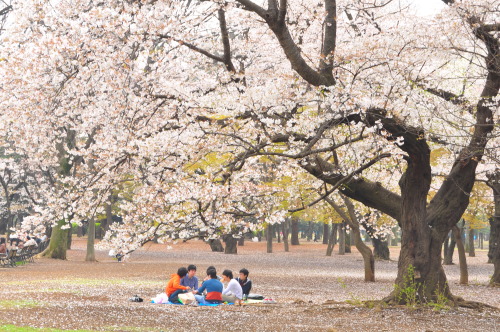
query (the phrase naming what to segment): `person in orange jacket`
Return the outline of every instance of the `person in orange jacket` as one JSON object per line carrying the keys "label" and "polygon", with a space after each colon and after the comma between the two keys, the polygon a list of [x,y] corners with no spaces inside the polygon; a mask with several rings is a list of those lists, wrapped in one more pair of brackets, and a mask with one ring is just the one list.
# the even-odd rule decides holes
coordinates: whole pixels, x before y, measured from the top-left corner
{"label": "person in orange jacket", "polygon": [[182,293],[186,293],[191,288],[184,286],[180,285],[180,279],[187,275],[188,271],[185,267],[180,267],[182,268],[179,268],[176,274],[172,274],[170,279],[167,284],[166,289],[165,291],[168,297],[169,302],[175,303],[179,303],[178,299],[178,295]]}

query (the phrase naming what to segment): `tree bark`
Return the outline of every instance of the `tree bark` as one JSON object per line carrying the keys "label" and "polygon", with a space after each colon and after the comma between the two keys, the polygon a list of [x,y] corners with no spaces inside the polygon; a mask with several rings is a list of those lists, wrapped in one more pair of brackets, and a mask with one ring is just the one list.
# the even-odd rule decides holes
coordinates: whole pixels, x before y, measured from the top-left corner
{"label": "tree bark", "polygon": [[313,233],[313,226],[312,221],[310,221],[308,222],[307,235],[306,239],[309,243],[312,239]]}
{"label": "tree bark", "polygon": [[95,246],[94,248],[95,240],[95,232],[96,234],[95,220],[92,218],[89,222],[88,230],[87,247],[86,257],[85,261],[91,262],[95,262],[96,261],[95,256]]}
{"label": "tree bark", "polygon": [[495,208],[494,212],[494,216],[489,219],[490,227],[489,247],[488,256],[494,266],[493,276],[490,280],[490,285],[500,287],[500,171],[497,171],[496,173],[490,176],[487,183],[493,191],[494,199],[494,204]]}
{"label": "tree bark", "polygon": [[328,223],[324,223],[323,226],[323,244],[328,244],[329,238],[329,225]]}
{"label": "tree bark", "polygon": [[446,251],[444,255],[444,259],[443,264],[446,265],[453,265],[453,256],[456,243],[455,238],[453,234],[450,234],[449,239],[450,239],[449,242],[450,242]]}
{"label": "tree bark", "polygon": [[468,238],[469,246],[469,257],[475,257],[475,248],[474,237],[474,233],[475,233],[473,228],[469,228],[469,232],[468,234],[469,240]]}
{"label": "tree bark", "polygon": [[214,252],[224,252],[224,248],[220,240],[218,239],[209,239],[208,242],[213,253]]}
{"label": "tree bark", "polygon": [[333,224],[332,222],[332,229],[330,233],[329,240],[326,252],[326,256],[332,256],[332,254],[334,247],[336,243],[337,227],[338,229],[339,224]]}
{"label": "tree bark", "polygon": [[345,255],[345,222],[342,222],[339,227],[339,255]]}
{"label": "tree bark", "polygon": [[467,285],[468,283],[468,269],[466,261],[466,255],[464,246],[462,240],[462,236],[460,227],[454,226],[452,230],[454,235],[457,247],[457,249],[459,256],[460,278],[460,282],[458,282],[462,285]]}
{"label": "tree bark", "polygon": [[273,249],[272,247],[273,231],[273,225],[269,224],[268,223],[266,230],[267,249],[267,253],[272,253]]}
{"label": "tree bark", "polygon": [[61,229],[61,227],[67,224],[65,220],[62,220],[57,223],[57,225],[52,227],[51,235],[49,245],[46,250],[42,254],[42,256],[50,258],[66,260],[66,255],[68,240],[68,235],[69,229]]}
{"label": "tree bark", "polygon": [[345,253],[350,253],[352,252],[351,247],[351,230],[348,230],[347,227],[344,227],[345,237]]}
{"label": "tree bark", "polygon": [[283,224],[282,223],[283,234],[284,250],[285,252],[289,252],[289,242],[288,237],[289,221],[287,218]]}
{"label": "tree bark", "polygon": [[299,229],[298,220],[295,218],[293,218],[291,222],[291,244],[292,246],[301,244],[299,242]]}
{"label": "tree bark", "polygon": [[244,246],[245,240],[245,235],[243,234],[238,240],[238,246]]}
{"label": "tree bark", "polygon": [[67,237],[68,235],[67,240],[67,250],[70,250],[71,249],[72,241],[72,228],[71,226],[68,230]]}
{"label": "tree bark", "polygon": [[231,235],[233,234],[227,234],[223,237],[225,244],[224,254],[237,254],[237,244],[238,240]]}
{"label": "tree bark", "polygon": [[372,238],[371,238],[374,248],[374,256],[376,259],[385,260],[390,260],[390,253],[387,241],[380,240],[379,238],[374,237]]}

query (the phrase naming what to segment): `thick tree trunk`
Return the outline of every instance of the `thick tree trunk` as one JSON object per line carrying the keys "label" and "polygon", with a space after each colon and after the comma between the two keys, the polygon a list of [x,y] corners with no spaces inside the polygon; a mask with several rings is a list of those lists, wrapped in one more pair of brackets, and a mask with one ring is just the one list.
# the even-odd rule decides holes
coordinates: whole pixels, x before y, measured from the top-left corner
{"label": "thick tree trunk", "polygon": [[244,246],[245,241],[245,237],[243,234],[238,240],[238,246]]}
{"label": "thick tree trunk", "polygon": [[283,224],[282,223],[283,234],[284,250],[285,252],[289,252],[289,242],[288,237],[289,221],[287,218]]}
{"label": "thick tree trunk", "polygon": [[323,228],[323,244],[328,244],[329,238],[329,225],[328,223],[324,223]]}
{"label": "thick tree trunk", "polygon": [[237,244],[238,240],[231,235],[233,234],[227,234],[223,237],[225,244],[224,254],[237,254]]}
{"label": "thick tree trunk", "polygon": [[380,240],[379,238],[375,237],[371,238],[374,248],[374,256],[376,259],[385,260],[389,260],[390,258],[390,253],[387,241]]}
{"label": "thick tree trunk", "polygon": [[345,255],[345,222],[342,222],[339,227],[339,255]]}
{"label": "thick tree trunk", "polygon": [[89,222],[88,231],[87,248],[86,257],[85,261],[94,262],[96,261],[95,256],[95,246],[94,248],[95,240],[95,235],[96,231],[95,224],[95,220],[92,218]]}
{"label": "thick tree trunk", "polygon": [[469,244],[469,257],[475,257],[475,248],[474,237],[474,233],[475,233],[473,228],[469,228],[468,236],[469,238],[468,240]]}
{"label": "thick tree trunk", "polygon": [[446,251],[444,255],[444,259],[443,264],[446,265],[453,265],[453,256],[455,248],[456,243],[455,238],[451,233],[449,237],[450,239],[449,243],[450,242]]}
{"label": "thick tree trunk", "polygon": [[267,249],[267,253],[272,253],[273,249],[272,248],[273,230],[273,225],[269,224],[268,223],[266,230]]}
{"label": "thick tree trunk", "polygon": [[224,252],[224,248],[220,240],[218,239],[210,239],[212,240],[208,240],[208,242],[213,253],[214,252]]}
{"label": "thick tree trunk", "polygon": [[294,218],[293,218],[291,222],[291,244],[292,246],[301,244],[299,242],[299,229],[298,220]]}
{"label": "thick tree trunk", "polygon": [[452,230],[454,235],[457,247],[457,249],[459,256],[460,279],[460,284],[463,285],[467,285],[468,283],[468,269],[466,261],[466,255],[464,246],[462,240],[462,236],[460,227],[454,226]]}
{"label": "thick tree trunk", "polygon": [[61,259],[66,260],[66,255],[68,240],[68,235],[69,229],[61,229],[61,227],[67,224],[65,220],[60,220],[56,226],[52,227],[51,235],[49,245],[46,250],[42,254],[42,256],[57,259]]}
{"label": "thick tree trunk", "polygon": [[336,243],[337,227],[338,229],[339,224],[332,224],[332,229],[329,238],[326,254],[326,256],[331,256],[335,245]]}

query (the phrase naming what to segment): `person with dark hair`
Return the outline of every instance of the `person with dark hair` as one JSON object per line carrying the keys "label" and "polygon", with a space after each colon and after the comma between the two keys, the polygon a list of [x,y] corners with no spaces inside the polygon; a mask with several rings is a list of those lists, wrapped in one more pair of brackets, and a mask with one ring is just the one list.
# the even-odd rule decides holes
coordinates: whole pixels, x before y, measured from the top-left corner
{"label": "person with dark hair", "polygon": [[6,239],[2,237],[1,239],[0,237],[0,254],[6,254],[7,252]]}
{"label": "person with dark hair", "polygon": [[[199,289],[194,291],[196,300],[201,304],[214,303],[222,303],[222,296],[223,284],[218,280],[217,275],[215,268],[207,269],[207,274],[210,279],[204,281],[202,285]],[[206,294],[204,297],[202,294],[206,289]]]}
{"label": "person with dark hair", "polygon": [[235,303],[239,303],[243,299],[243,295],[242,288],[239,283],[239,282],[233,279],[233,274],[231,270],[225,269],[222,274],[222,281],[228,283],[226,287],[222,292],[222,300],[225,302]]}
{"label": "person with dark hair", "polygon": [[167,284],[166,289],[165,291],[168,297],[169,302],[175,303],[179,303],[178,299],[178,295],[182,293],[186,293],[191,288],[184,286],[183,287],[180,283],[181,278],[185,277],[186,276],[188,272],[186,268],[184,267],[180,267],[182,268],[179,268],[176,274],[171,274],[171,278]]}
{"label": "person with dark hair", "polygon": [[198,288],[198,278],[195,276],[197,269],[195,265],[192,264],[187,267],[187,271],[188,271],[187,275],[180,280],[180,285],[189,287],[193,290],[197,290]]}
{"label": "person with dark hair", "polygon": [[248,278],[249,272],[246,268],[244,268],[239,271],[239,277],[235,280],[239,282],[239,283],[242,289],[244,299],[245,298],[247,298],[250,293],[252,286],[252,281]]}

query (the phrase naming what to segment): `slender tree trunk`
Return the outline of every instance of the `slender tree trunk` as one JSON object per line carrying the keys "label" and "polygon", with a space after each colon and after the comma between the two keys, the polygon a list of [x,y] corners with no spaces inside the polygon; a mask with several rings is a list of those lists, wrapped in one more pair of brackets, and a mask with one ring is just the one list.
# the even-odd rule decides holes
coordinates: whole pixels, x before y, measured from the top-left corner
{"label": "slender tree trunk", "polygon": [[276,233],[277,243],[281,243],[281,241],[280,228],[278,227],[274,227],[272,228],[276,229]]}
{"label": "slender tree trunk", "polygon": [[273,249],[272,248],[273,230],[273,225],[269,224],[268,223],[266,230],[267,248],[267,253],[272,253]]}
{"label": "slender tree trunk", "polygon": [[69,250],[71,249],[72,241],[72,228],[73,227],[69,228],[67,235],[68,235],[67,242],[67,249]]}
{"label": "slender tree trunk", "polygon": [[456,245],[455,236],[452,234],[451,233],[449,237],[450,239],[450,243],[446,252],[445,252],[443,264],[446,265],[453,265],[453,258],[454,250]]}
{"label": "slender tree trunk", "polygon": [[69,229],[62,229],[60,228],[68,223],[64,220],[60,220],[56,226],[52,227],[51,235],[49,245],[46,250],[42,254],[42,256],[56,259],[60,259],[64,260],[66,259],[66,255],[68,240],[68,235]]}
{"label": "slender tree trunk", "polygon": [[309,221],[308,224],[307,233],[307,237],[306,239],[309,243],[312,239],[313,232],[312,221]]}
{"label": "slender tree trunk", "polygon": [[294,218],[293,218],[291,222],[291,244],[292,246],[301,244],[299,242],[299,227],[298,220]]}
{"label": "slender tree trunk", "polygon": [[287,218],[284,223],[282,225],[283,232],[283,236],[284,248],[285,252],[289,252],[289,242],[288,237],[289,221]]}
{"label": "slender tree trunk", "polygon": [[221,239],[210,239],[212,240],[208,240],[208,242],[213,253],[214,252],[224,252],[224,248],[220,240]]}
{"label": "slender tree trunk", "polygon": [[245,238],[244,233],[238,240],[238,246],[244,246],[245,240]]}
{"label": "slender tree trunk", "polygon": [[77,237],[83,237],[83,226],[78,226],[77,231]]}
{"label": "slender tree trunk", "polygon": [[494,216],[489,219],[490,227],[489,247],[488,256],[491,261],[494,265],[494,269],[492,278],[490,280],[490,285],[500,287],[500,172],[497,171],[494,175],[490,176],[487,183],[493,190],[494,200],[495,207]]}
{"label": "slender tree trunk", "polygon": [[372,238],[371,238],[374,248],[374,256],[376,259],[385,260],[389,260],[390,258],[390,253],[387,240],[383,241],[378,238],[374,237]]}
{"label": "slender tree trunk", "polygon": [[95,262],[96,261],[95,256],[95,246],[94,248],[95,240],[95,232],[96,234],[95,220],[92,218],[89,222],[88,231],[87,248],[86,257],[85,261]]}
{"label": "slender tree trunk", "polygon": [[462,220],[461,233],[461,238],[463,245],[464,243],[464,248],[466,253],[469,253],[470,250],[469,245],[469,241],[467,241],[467,234],[465,224],[465,220]]}
{"label": "slender tree trunk", "polygon": [[456,226],[454,226],[452,230],[454,235],[457,247],[457,250],[459,255],[460,277],[460,284],[463,285],[467,285],[468,283],[468,270],[466,260],[466,254],[462,239],[461,229]]}
{"label": "slender tree trunk", "polygon": [[332,254],[334,247],[336,243],[337,227],[338,229],[339,224],[333,224],[332,222],[332,229],[329,236],[327,249],[326,254],[326,256],[332,256]]}
{"label": "slender tree trunk", "polygon": [[223,236],[223,237],[225,244],[224,254],[237,254],[237,244],[238,240],[231,235],[233,234],[227,234]]}
{"label": "slender tree trunk", "polygon": [[345,253],[351,253],[351,230],[348,230],[347,227],[344,227],[345,237]]}
{"label": "slender tree trunk", "polygon": [[474,233],[475,233],[473,228],[469,228],[469,257],[475,257],[475,248],[474,237]]}
{"label": "slender tree trunk", "polygon": [[449,246],[449,236],[447,236],[443,244],[443,265],[444,263],[445,258],[448,254]]}
{"label": "slender tree trunk", "polygon": [[324,223],[323,226],[323,244],[328,244],[329,238],[329,225],[328,223]]}
{"label": "slender tree trunk", "polygon": [[484,238],[484,234],[481,232],[479,232],[479,247],[482,251],[484,248],[483,240]]}
{"label": "slender tree trunk", "polygon": [[345,239],[345,222],[342,222],[342,223],[339,228],[339,255],[345,255],[345,246],[346,248]]}

